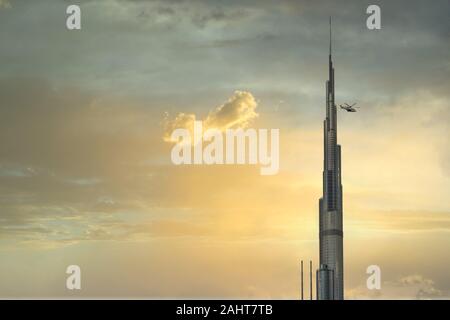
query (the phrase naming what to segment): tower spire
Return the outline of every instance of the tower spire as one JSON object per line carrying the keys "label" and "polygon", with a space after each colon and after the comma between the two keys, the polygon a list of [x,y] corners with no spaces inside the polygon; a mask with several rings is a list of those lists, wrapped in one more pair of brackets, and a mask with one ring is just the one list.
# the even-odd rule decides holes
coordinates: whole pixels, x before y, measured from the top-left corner
{"label": "tower spire", "polygon": [[329,54],[331,57],[332,49],[332,35],[331,20],[331,15],[329,18]]}

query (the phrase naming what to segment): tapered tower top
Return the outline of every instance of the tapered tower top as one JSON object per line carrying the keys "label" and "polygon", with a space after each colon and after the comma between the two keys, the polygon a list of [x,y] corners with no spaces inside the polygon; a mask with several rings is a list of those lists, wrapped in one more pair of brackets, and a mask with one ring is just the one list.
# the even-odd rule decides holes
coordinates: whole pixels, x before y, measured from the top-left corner
{"label": "tapered tower top", "polygon": [[332,47],[332,37],[331,22],[331,15],[329,18],[329,31],[330,35],[329,42],[329,54],[331,57]]}

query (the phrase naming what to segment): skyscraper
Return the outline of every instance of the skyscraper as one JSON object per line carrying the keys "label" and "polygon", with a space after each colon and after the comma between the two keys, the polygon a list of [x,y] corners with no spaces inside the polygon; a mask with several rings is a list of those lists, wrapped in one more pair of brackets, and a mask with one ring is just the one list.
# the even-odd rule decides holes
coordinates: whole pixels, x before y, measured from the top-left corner
{"label": "skyscraper", "polygon": [[329,59],[329,78],[326,82],[326,118],[324,121],[324,153],[323,186],[323,195],[319,202],[319,226],[320,266],[317,272],[316,280],[317,284],[317,299],[322,300],[341,300],[344,298],[343,277],[343,221],[342,198],[341,169],[341,147],[337,143],[337,112],[335,102],[335,91],[334,72],[331,49],[332,45],[331,38],[331,17],[330,19],[330,36]]}

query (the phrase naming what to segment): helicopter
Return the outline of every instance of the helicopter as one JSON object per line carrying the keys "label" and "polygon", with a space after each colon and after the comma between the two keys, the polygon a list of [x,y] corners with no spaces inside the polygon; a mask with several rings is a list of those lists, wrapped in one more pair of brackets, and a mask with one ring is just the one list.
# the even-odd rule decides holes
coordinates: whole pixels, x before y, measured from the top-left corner
{"label": "helicopter", "polygon": [[357,104],[355,103],[354,103],[351,105],[350,105],[346,103],[343,104],[345,105],[340,105],[340,108],[346,110],[348,112],[354,112],[358,111],[354,108],[360,108],[358,107],[353,107]]}

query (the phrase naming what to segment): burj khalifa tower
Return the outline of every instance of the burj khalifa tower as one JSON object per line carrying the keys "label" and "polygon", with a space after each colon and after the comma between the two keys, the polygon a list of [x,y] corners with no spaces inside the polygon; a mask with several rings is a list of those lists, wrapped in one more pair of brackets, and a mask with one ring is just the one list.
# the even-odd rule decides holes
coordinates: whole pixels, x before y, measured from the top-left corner
{"label": "burj khalifa tower", "polygon": [[329,77],[326,83],[326,117],[323,123],[324,135],[323,194],[319,201],[319,218],[320,266],[317,272],[316,278],[317,284],[317,300],[341,300],[344,298],[343,271],[343,209],[341,175],[341,146],[337,144],[337,112],[335,102],[335,90],[334,71],[331,50],[331,17],[330,19],[330,37],[329,60]]}

